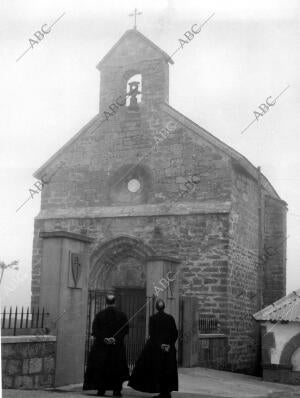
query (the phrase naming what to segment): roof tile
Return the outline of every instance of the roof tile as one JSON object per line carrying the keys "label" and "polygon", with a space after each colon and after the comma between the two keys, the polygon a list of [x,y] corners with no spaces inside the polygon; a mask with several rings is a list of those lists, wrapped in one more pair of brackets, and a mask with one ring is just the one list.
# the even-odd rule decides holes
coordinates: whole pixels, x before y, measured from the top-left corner
{"label": "roof tile", "polygon": [[255,314],[252,316],[258,321],[267,321],[276,322],[280,321],[287,322],[296,322],[300,320],[300,289],[297,290],[278,300]]}

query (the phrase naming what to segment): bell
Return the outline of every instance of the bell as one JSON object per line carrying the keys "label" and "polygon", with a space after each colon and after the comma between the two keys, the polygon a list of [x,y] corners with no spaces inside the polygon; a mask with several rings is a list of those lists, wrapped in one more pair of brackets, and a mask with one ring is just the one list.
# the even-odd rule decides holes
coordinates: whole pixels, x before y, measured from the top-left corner
{"label": "bell", "polygon": [[134,81],[129,83],[129,91],[128,95],[130,98],[130,100],[128,108],[130,110],[135,110],[133,111],[139,110],[139,108],[137,100],[137,95],[142,93],[139,90],[139,82]]}

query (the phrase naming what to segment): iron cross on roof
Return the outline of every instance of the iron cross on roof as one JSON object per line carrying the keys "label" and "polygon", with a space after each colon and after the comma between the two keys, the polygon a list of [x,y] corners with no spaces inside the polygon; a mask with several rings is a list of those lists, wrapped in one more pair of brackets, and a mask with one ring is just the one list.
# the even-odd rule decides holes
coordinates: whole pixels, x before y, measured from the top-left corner
{"label": "iron cross on roof", "polygon": [[130,17],[134,16],[134,28],[136,31],[137,27],[136,24],[136,19],[137,15],[141,15],[143,13],[141,12],[137,12],[139,11],[135,8],[133,13],[129,14]]}

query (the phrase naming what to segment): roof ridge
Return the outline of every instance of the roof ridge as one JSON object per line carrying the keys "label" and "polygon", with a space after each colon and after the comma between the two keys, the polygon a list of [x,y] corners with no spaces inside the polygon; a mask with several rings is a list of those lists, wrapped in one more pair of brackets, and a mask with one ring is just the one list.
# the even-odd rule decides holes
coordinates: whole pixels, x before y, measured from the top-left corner
{"label": "roof ridge", "polygon": [[95,67],[99,70],[101,70],[102,65],[106,60],[118,46],[122,40],[126,37],[130,35],[134,34],[139,37],[143,40],[147,42],[153,49],[161,53],[164,58],[165,58],[168,63],[174,64],[174,62],[170,56],[142,33],[136,29],[130,29],[126,31],[125,32],[120,38],[102,58]]}
{"label": "roof ridge", "polygon": [[[98,121],[100,121],[99,115],[101,115],[98,113],[88,122],[74,135],[62,146],[44,163],[32,174],[36,178],[40,178],[40,176],[41,172],[59,156],[66,148],[80,138],[81,135],[86,132],[92,127],[95,122],[96,125]],[[96,126],[99,127],[101,126]]]}

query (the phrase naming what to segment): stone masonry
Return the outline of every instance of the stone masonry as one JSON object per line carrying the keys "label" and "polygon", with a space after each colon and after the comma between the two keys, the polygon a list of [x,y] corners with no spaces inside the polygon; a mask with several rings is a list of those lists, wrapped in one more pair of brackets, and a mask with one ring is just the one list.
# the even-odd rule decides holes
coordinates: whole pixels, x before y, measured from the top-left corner
{"label": "stone masonry", "polygon": [[[123,236],[140,242],[155,254],[173,256],[181,259],[179,285],[181,294],[198,297],[200,314],[213,315],[219,320],[222,332],[228,337],[227,369],[253,372],[259,361],[259,337],[257,328],[250,315],[285,294],[285,270],[286,206],[265,177],[244,157],[168,105],[169,77],[169,57],[137,31],[128,31],[98,65],[101,72],[100,113],[34,174],[38,178],[50,175],[62,164],[59,170],[42,191],[41,211],[35,220],[33,248],[32,279],[32,303],[38,306],[40,286],[40,272],[43,255],[43,245],[39,232],[61,230],[85,234],[95,239],[90,248],[91,258],[95,258],[105,244]],[[118,256],[113,254],[117,247],[112,244],[111,255],[94,260],[91,271],[92,276],[106,262],[108,268],[124,269],[131,267],[128,258],[135,258],[132,268],[142,270],[147,250],[141,251],[124,244]],[[126,105],[109,108],[115,99],[126,94],[126,81],[137,73],[142,75],[142,100],[138,111],[131,111]],[[138,180],[141,186],[137,192],[130,192],[127,184],[132,180]],[[275,257],[262,257],[265,248],[276,250]],[[164,138],[157,144],[157,134],[164,130]],[[136,283],[144,283],[141,275]],[[173,127],[166,134],[165,126]],[[94,278],[90,283],[98,285]],[[124,276],[123,284],[129,283]]]}
{"label": "stone masonry", "polygon": [[56,338],[53,336],[5,336],[2,339],[2,376],[3,388],[26,389],[36,389],[48,387],[53,387],[55,366],[55,352]]}

